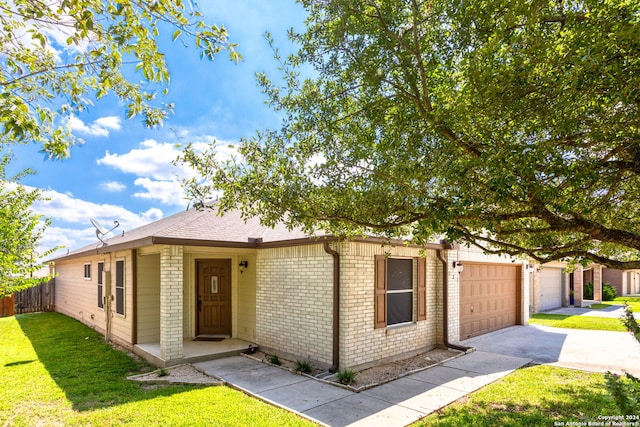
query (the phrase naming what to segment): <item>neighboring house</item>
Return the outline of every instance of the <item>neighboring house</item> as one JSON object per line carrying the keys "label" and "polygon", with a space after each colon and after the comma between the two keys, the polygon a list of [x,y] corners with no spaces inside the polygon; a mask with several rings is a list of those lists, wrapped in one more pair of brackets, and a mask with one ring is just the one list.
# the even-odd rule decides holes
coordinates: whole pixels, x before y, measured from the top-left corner
{"label": "neighboring house", "polygon": [[[617,274],[615,269],[613,274],[609,269],[595,263],[586,267],[577,265],[572,273],[566,273],[567,262],[551,262],[535,267],[531,275],[530,299],[531,303],[531,314],[550,310],[556,308],[570,306],[581,307],[602,301],[602,287],[604,283],[611,283],[612,278],[629,277],[629,281],[634,280],[631,272],[625,272],[624,276]],[[593,298],[588,300],[584,298],[583,286],[588,283],[593,284]],[[624,288],[620,284],[620,289]]]}
{"label": "neighboring house", "polygon": [[384,361],[458,343],[467,338],[516,324],[527,324],[529,313],[529,274],[524,264],[502,257],[488,257],[441,242],[420,247],[371,238],[341,241],[331,236],[314,237],[280,226],[272,228],[261,226],[256,218],[244,221],[236,211],[220,216],[208,209],[198,211],[191,209],[109,239],[106,246],[97,243],[56,258],[56,310],[81,321],[158,365],[165,366],[188,361],[187,347],[194,338],[231,338],[293,359],[306,359],[327,367],[358,369]]}
{"label": "neighboring house", "polygon": [[620,270],[608,268],[604,268],[602,279],[603,283],[607,283],[615,287],[618,296],[623,296],[627,295],[640,294],[640,270]]}

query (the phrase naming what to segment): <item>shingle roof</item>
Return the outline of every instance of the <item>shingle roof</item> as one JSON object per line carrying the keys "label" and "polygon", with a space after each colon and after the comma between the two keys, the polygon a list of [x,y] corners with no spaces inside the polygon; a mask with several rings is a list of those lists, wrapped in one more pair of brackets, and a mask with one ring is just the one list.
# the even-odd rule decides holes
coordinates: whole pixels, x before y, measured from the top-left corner
{"label": "shingle roof", "polygon": [[215,209],[196,209],[192,208],[129,231],[125,231],[105,240],[108,246],[102,246],[100,242],[83,247],[51,260],[53,261],[98,252],[110,252],[115,250],[136,248],[152,244],[180,244],[226,246],[244,246],[251,247],[255,242],[259,238],[262,244],[301,239],[307,239],[312,237],[299,229],[288,230],[284,224],[278,224],[273,228],[261,225],[259,219],[255,217],[244,220],[239,211],[231,211],[219,216]]}

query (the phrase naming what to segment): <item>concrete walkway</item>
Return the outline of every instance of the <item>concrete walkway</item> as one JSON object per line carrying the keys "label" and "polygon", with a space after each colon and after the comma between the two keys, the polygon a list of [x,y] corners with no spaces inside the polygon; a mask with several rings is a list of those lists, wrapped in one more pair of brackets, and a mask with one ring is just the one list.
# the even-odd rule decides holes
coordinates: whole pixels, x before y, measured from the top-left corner
{"label": "concrete walkway", "polygon": [[[624,307],[621,305],[613,305],[603,309],[591,309],[587,307],[580,308],[578,307],[563,307],[543,312],[543,314],[554,314],[576,316],[589,316],[596,317],[617,318],[621,318],[624,314]],[[640,313],[633,313],[636,317]]]}
{"label": "concrete walkway", "polygon": [[373,388],[357,393],[240,356],[193,364],[199,369],[210,375],[220,378],[235,387],[275,405],[299,414],[318,423],[329,426],[379,426],[384,427],[405,426],[458,399],[505,376],[530,361],[526,358],[495,354],[483,351],[475,351],[444,363]]}

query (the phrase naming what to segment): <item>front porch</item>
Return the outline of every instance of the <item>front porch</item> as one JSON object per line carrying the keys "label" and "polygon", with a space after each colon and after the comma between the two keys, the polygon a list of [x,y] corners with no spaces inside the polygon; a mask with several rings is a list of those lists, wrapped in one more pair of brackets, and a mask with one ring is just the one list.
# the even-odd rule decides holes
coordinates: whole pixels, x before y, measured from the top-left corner
{"label": "front porch", "polygon": [[168,361],[161,356],[161,347],[159,342],[150,343],[136,344],[133,349],[134,353],[156,366],[163,367],[185,363],[195,363],[239,355],[242,351],[247,350],[251,343],[237,338],[227,338],[221,341],[195,341],[191,339],[185,339],[183,342],[182,352],[183,356],[181,359],[173,359]]}

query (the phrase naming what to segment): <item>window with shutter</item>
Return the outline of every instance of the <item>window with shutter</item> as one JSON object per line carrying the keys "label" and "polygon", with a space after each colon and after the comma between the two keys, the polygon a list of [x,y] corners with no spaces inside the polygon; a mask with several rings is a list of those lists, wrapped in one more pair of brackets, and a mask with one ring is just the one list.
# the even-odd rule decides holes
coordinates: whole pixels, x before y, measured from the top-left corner
{"label": "window with shutter", "polygon": [[84,266],[84,276],[83,276],[85,280],[90,280],[91,278],[91,263],[85,263]]}
{"label": "window with shutter", "polygon": [[97,306],[100,308],[104,308],[103,291],[103,280],[104,262],[99,262],[97,266],[98,271],[97,272],[98,275],[97,280],[97,284],[98,302]]}
{"label": "window with shutter", "polygon": [[115,293],[115,297],[116,313],[121,315],[125,315],[125,275],[124,260],[116,260],[116,274]]}
{"label": "window with shutter", "polygon": [[[416,321],[426,320],[426,258],[393,258],[380,255],[375,257],[375,298],[374,309],[375,313],[374,328],[382,328],[388,326]],[[417,285],[414,293],[414,261],[417,265],[417,275],[416,279]],[[414,302],[417,309],[414,317]]]}

